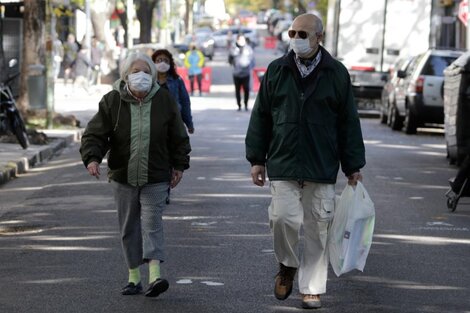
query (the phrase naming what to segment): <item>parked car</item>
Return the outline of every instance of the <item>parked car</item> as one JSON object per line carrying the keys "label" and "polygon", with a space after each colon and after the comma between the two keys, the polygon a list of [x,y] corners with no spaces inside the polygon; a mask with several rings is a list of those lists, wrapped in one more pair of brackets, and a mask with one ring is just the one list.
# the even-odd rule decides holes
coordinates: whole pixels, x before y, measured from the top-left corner
{"label": "parked car", "polygon": [[231,32],[232,36],[232,40],[235,40],[236,36],[241,32],[249,40],[251,47],[255,47],[259,45],[259,35],[256,29],[252,29],[247,27],[239,27],[235,26],[237,27],[233,27],[221,29],[212,33],[212,39],[214,40],[214,44],[215,48],[226,48],[228,44],[229,32]]}
{"label": "parked car", "polygon": [[206,57],[210,60],[212,60],[214,55],[214,41],[209,33],[203,32],[199,32],[192,35],[186,35],[184,38],[182,43],[172,45],[181,53],[186,53],[189,49],[191,44],[194,43],[196,46],[203,54]]}
{"label": "parked car", "polygon": [[[398,59],[396,63],[390,68],[389,73],[389,77],[382,90],[381,101],[380,110],[379,108],[380,115],[379,119],[382,124],[387,124],[391,126],[392,122],[391,116],[396,113],[391,111],[394,105],[395,107],[395,92],[399,86],[403,84],[404,79],[397,76],[399,71],[406,72],[408,68],[412,61],[412,57],[404,57],[399,59]],[[395,119],[392,123],[396,123]]]}
{"label": "parked car", "polygon": [[399,120],[403,120],[403,130],[408,134],[413,134],[417,132],[417,128],[430,124],[444,124],[443,95],[443,84],[444,80],[443,73],[444,69],[449,65],[463,53],[462,51],[444,50],[431,49],[417,56],[409,66],[409,70],[405,71],[400,71],[397,73],[398,77],[404,79],[403,85],[396,89],[395,94],[395,113]]}

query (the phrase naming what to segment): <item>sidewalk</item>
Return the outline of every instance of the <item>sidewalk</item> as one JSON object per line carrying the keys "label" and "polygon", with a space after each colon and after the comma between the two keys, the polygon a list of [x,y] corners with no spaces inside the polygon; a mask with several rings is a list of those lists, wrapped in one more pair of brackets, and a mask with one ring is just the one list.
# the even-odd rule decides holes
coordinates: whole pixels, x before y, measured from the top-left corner
{"label": "sidewalk", "polygon": [[12,179],[20,174],[26,173],[29,169],[42,163],[46,162],[54,156],[54,154],[67,146],[74,141],[78,141],[83,131],[79,129],[75,130],[63,130],[57,129],[59,130],[37,130],[46,134],[50,141],[50,143],[46,145],[31,145],[25,150],[17,143],[0,143],[0,186]]}

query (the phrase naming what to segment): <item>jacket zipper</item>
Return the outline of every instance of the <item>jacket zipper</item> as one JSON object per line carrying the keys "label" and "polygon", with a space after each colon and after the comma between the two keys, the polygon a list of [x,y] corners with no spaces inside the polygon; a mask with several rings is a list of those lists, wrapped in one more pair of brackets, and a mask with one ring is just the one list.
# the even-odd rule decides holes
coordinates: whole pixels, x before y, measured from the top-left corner
{"label": "jacket zipper", "polygon": [[[301,133],[305,130],[303,130],[302,116],[304,104],[304,97],[305,95],[303,91],[300,94],[300,102],[301,106],[299,112],[299,137],[298,135],[299,141],[302,139]],[[298,181],[299,185],[303,187],[304,182],[303,178],[303,174],[304,172],[302,167],[299,177]],[[299,159],[300,157],[300,153],[299,153],[302,142],[299,142],[298,147],[298,151],[297,155]],[[299,162],[300,166],[302,164],[302,160],[300,158]]]}
{"label": "jacket zipper", "polygon": [[140,169],[140,163],[141,161],[139,156],[140,156],[141,145],[142,137],[142,103],[140,100],[139,105],[139,122],[138,120],[139,125],[138,129],[139,129],[138,143],[137,158],[137,184],[139,187]]}

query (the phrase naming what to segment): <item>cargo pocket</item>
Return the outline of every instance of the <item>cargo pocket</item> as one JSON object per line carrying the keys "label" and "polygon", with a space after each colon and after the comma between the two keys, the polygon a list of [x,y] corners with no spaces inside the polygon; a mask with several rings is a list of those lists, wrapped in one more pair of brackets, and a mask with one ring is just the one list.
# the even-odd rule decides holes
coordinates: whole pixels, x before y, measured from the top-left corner
{"label": "cargo pocket", "polygon": [[327,222],[331,221],[334,215],[335,209],[335,203],[334,199],[321,199],[320,205],[319,220],[323,222]]}

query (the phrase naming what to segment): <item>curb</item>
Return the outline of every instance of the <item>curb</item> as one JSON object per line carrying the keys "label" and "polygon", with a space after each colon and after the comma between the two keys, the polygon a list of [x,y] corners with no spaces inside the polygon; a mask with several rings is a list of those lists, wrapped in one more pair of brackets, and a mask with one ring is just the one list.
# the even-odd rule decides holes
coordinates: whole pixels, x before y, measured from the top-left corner
{"label": "curb", "polygon": [[[46,134],[51,141],[48,145],[41,146],[37,151],[32,152],[25,156],[24,150],[20,151],[23,156],[19,154],[17,158],[13,160],[9,160],[3,165],[0,164],[0,186],[6,183],[20,174],[26,173],[29,169],[41,164],[45,163],[52,158],[55,154],[68,146],[72,143],[80,140],[83,130],[82,128],[78,130],[38,130]],[[10,144],[16,147],[17,144]]]}

